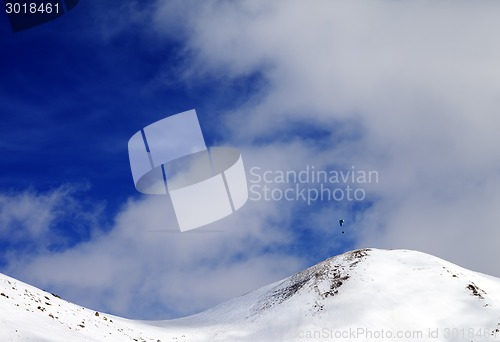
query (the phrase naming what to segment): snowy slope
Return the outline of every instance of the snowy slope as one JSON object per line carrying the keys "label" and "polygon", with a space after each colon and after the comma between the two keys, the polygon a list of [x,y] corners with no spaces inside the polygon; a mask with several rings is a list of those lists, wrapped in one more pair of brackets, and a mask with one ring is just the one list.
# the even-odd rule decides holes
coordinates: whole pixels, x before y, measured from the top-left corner
{"label": "snowy slope", "polygon": [[0,274],[0,341],[240,341],[310,341],[314,340],[369,341],[500,341],[500,279],[470,271],[435,257],[417,251],[364,249],[346,253],[329,259],[290,277],[229,301],[199,314],[181,319],[165,321],[132,321],[83,308],[63,300],[53,295]]}
{"label": "snowy slope", "polygon": [[169,333],[168,329],[163,330],[134,321],[90,310],[65,301],[54,294],[48,293],[4,275],[0,275],[0,341],[130,341],[158,341],[160,336],[172,338],[178,337],[177,341],[182,341],[182,334],[177,332]]}

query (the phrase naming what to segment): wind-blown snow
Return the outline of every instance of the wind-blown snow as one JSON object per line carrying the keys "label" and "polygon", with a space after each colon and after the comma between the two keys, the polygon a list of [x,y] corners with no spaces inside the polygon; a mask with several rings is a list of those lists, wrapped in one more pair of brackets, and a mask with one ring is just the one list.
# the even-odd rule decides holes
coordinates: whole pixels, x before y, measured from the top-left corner
{"label": "wind-blown snow", "polygon": [[229,301],[199,314],[177,320],[161,321],[133,321],[80,307],[58,297],[4,275],[0,275],[0,341],[241,341],[306,341],[317,340],[392,341],[500,341],[500,279],[470,271],[435,257],[415,251],[362,249],[350,252],[331,258],[290,277]]}

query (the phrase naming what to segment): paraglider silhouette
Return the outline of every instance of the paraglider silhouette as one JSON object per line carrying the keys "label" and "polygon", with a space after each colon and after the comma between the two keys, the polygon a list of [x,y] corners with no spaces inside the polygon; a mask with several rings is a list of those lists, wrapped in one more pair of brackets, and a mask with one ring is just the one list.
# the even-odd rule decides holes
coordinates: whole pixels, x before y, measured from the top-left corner
{"label": "paraglider silhouette", "polygon": [[[344,220],[342,219],[340,219],[339,222],[340,227],[342,227],[344,223]],[[344,231],[341,232],[344,233]]]}

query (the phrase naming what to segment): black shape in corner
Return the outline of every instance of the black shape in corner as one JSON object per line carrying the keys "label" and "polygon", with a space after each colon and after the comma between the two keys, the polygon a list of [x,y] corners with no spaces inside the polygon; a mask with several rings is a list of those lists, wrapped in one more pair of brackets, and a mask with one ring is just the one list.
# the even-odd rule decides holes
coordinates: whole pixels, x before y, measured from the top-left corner
{"label": "black shape in corner", "polygon": [[18,0],[4,0],[4,9],[8,17],[12,31],[17,32],[23,31],[53,20],[63,15],[78,4],[79,0],[67,0],[63,2],[62,0],[26,0],[22,1]]}

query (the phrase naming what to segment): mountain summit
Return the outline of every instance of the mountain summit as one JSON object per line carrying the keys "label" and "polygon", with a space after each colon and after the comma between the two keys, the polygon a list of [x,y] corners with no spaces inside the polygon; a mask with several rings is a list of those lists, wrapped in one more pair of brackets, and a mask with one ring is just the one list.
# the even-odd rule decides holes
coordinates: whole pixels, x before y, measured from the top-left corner
{"label": "mountain summit", "polygon": [[195,315],[180,319],[165,321],[133,321],[83,308],[48,293],[4,275],[0,275],[0,341],[242,341],[310,341],[314,340],[371,341],[479,341],[500,342],[500,279],[468,270],[433,256],[416,251],[361,249],[330,258],[301,272]]}

